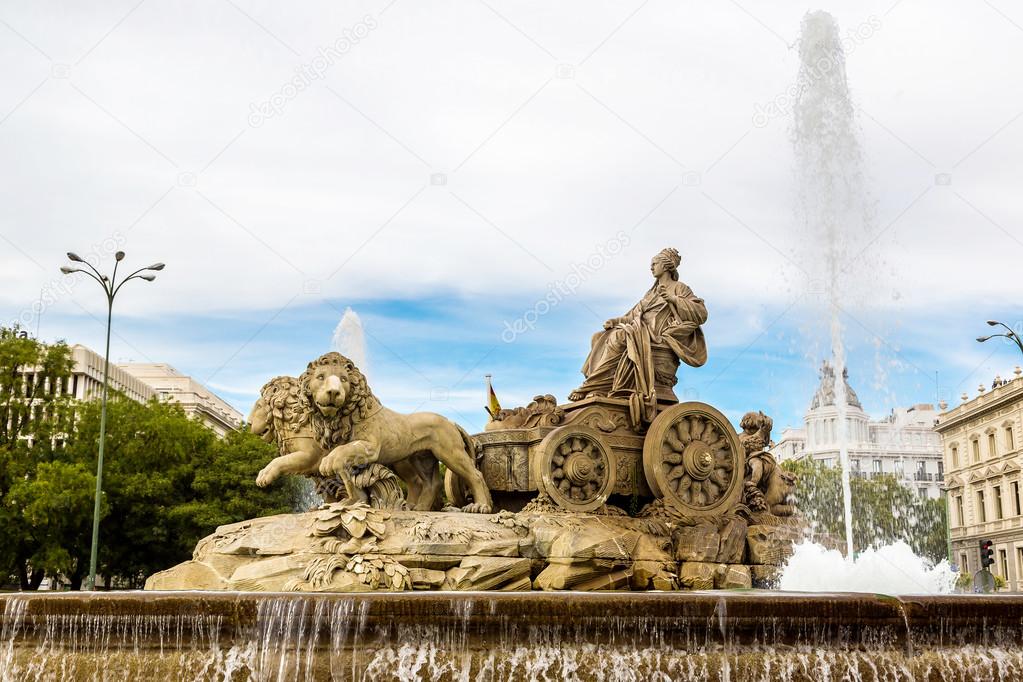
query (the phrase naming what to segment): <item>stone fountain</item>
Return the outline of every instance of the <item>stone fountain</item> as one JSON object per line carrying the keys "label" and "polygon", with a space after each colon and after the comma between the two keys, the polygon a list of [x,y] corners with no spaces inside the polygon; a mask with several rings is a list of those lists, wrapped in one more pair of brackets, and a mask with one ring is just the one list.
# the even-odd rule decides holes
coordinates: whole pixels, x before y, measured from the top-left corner
{"label": "stone fountain", "polygon": [[653,285],[631,311],[607,321],[593,338],[582,385],[560,406],[551,395],[539,395],[530,405],[495,413],[483,434],[470,435],[445,417],[429,413],[399,414],[382,406],[353,360],[333,351],[311,361],[300,377],[278,377],[266,384],[252,412],[251,427],[281,453],[260,472],[257,483],[265,486],[285,474],[312,476],[328,502],[311,512],[248,520],[222,527],[198,544],[192,560],[151,577],[146,589],[304,592],[693,590],[771,587],[801,530],[791,499],[794,480],[780,469],[767,451],[773,422],[760,411],[745,415],[739,433],[722,413],[708,404],[678,401],[673,390],[679,363],[702,366],[708,354],[701,326],[707,318],[706,305],[678,277],[679,253],[667,248],[652,258]]}
{"label": "stone fountain", "polygon": [[778,467],[769,452],[772,419],[757,410],[743,416],[738,430],[710,404],[678,401],[673,390],[679,365],[700,366],[706,358],[704,301],[678,280],[679,253],[667,248],[652,259],[653,285],[631,311],[608,321],[592,340],[583,383],[563,405],[544,393],[526,406],[497,411],[483,433],[472,435],[439,414],[398,414],[381,405],[353,360],[333,351],[313,360],[298,377],[277,377],[265,385],[249,419],[252,429],[280,451],[257,476],[262,486],[285,474],[311,476],[325,503],[307,512],[247,520],[219,528],[198,543],[191,560],[151,576],[144,592],[0,596],[0,680],[173,679],[222,680],[426,679],[436,680],[559,679],[600,680],[1019,679],[1023,674],[1023,624],[1016,599],[780,593],[748,589],[772,587],[802,530],[793,495],[796,481]]}

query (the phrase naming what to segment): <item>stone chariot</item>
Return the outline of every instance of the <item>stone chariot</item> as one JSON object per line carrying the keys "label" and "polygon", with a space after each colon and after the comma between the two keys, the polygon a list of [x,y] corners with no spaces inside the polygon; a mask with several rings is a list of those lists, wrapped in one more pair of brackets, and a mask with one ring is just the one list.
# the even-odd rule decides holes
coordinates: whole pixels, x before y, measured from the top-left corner
{"label": "stone chariot", "polygon": [[[650,261],[654,284],[637,304],[622,316],[607,320],[592,339],[591,351],[583,366],[584,383],[569,395],[570,403],[559,407],[552,396],[537,396],[529,406],[494,413],[486,431],[476,436],[479,468],[497,507],[519,512],[531,493],[538,493],[566,512],[591,512],[599,510],[615,497],[661,503],[657,505],[686,517],[716,516],[734,508],[743,498],[746,466],[744,445],[726,417],[712,406],[698,402],[679,402],[673,390],[680,361],[696,367],[706,362],[706,346],[701,326],[707,319],[706,305],[678,278],[679,253],[668,247]],[[456,506],[466,501],[461,480],[450,471],[446,474],[445,491]]]}
{"label": "stone chariot", "polygon": [[[629,400],[595,396],[557,407],[549,396],[540,396],[523,411],[491,422],[486,431],[476,435],[478,466],[498,508],[517,512],[538,493],[544,494],[556,506],[567,512],[597,512],[616,496],[621,500],[632,498],[646,504],[655,499],[684,517],[716,516],[734,507],[742,497],[746,458],[737,434],[726,417],[714,407],[701,402],[660,402],[650,425],[630,423]],[[445,491],[455,507],[467,502],[468,496],[460,479],[448,470],[445,477]]]}

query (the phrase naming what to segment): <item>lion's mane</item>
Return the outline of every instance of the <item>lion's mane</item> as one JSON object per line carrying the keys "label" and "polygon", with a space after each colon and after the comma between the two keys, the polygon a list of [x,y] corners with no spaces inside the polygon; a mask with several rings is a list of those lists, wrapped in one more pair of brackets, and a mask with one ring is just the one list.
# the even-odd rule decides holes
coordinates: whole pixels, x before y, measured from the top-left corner
{"label": "lion's mane", "polygon": [[285,439],[289,433],[294,434],[309,423],[313,408],[307,399],[300,380],[289,376],[278,376],[266,383],[260,390],[260,397],[269,412],[269,430],[281,453],[285,451]]}
{"label": "lion's mane", "polygon": [[355,424],[371,415],[380,408],[380,404],[371,391],[364,376],[351,360],[336,352],[329,352],[310,362],[300,378],[304,399],[312,406],[313,399],[308,387],[313,373],[318,367],[339,364],[345,368],[349,378],[349,389],[343,405],[333,417],[327,417],[314,408],[311,423],[318,442],[326,453],[348,442]]}

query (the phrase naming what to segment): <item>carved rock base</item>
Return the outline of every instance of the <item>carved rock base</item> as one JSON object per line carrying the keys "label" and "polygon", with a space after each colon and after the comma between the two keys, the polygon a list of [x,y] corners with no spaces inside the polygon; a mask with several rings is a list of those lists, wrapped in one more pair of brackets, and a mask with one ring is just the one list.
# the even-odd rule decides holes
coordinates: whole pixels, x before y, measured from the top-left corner
{"label": "carved rock base", "polygon": [[145,589],[340,592],[430,590],[579,590],[625,590],[734,589],[764,586],[776,578],[776,566],[801,536],[793,527],[750,526],[739,518],[723,518],[685,527],[663,518],[610,515],[524,512],[485,515],[450,512],[391,511],[334,504],[312,512],[260,518],[221,527],[197,545],[192,560],[150,577]]}

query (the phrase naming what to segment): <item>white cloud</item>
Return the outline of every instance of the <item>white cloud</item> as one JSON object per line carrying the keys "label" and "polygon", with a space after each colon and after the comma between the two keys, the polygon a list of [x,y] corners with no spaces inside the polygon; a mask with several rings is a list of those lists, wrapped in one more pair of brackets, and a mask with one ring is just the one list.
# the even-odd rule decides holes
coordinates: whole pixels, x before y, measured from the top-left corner
{"label": "white cloud", "polygon": [[[636,228],[633,244],[579,289],[582,299],[632,300],[644,288],[648,256],[670,243],[683,251],[685,278],[716,309],[746,308],[749,320],[764,303],[783,303],[806,291],[806,279],[793,264],[806,237],[794,228],[787,119],[753,127],[753,106],[784,92],[796,74],[795,40],[803,6],[783,1],[747,6],[755,19],[731,2],[687,7],[647,2],[635,13],[617,3],[430,3],[398,3],[310,4],[288,8],[264,2],[145,2],[82,8],[32,3],[6,9],[3,18],[23,39],[2,26],[0,109],[0,196],[0,304],[17,314],[55,273],[65,249],[86,249],[120,230],[132,263],[168,262],[157,283],[124,296],[121,311],[136,316],[277,308],[329,296],[346,300],[462,295],[531,301],[616,230]],[[1009,302],[1023,245],[1019,158],[1023,142],[1023,90],[1005,86],[1023,77],[1023,47],[1017,29],[989,8],[948,3],[881,3],[824,3],[847,29],[878,15],[882,27],[849,57],[850,82],[858,105],[880,234],[860,262],[858,305],[906,311],[984,299]],[[319,80],[257,129],[247,126],[250,104],[270,97],[316,54],[368,14],[380,24]],[[58,314],[101,309],[81,288],[53,306]],[[934,184],[940,173],[951,175],[951,185]]]}

